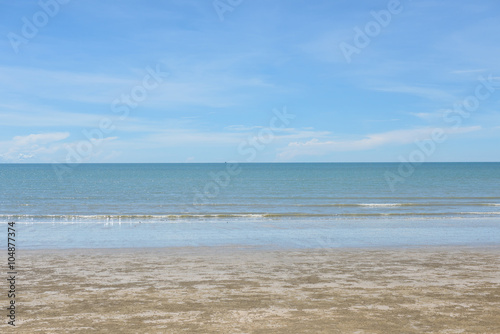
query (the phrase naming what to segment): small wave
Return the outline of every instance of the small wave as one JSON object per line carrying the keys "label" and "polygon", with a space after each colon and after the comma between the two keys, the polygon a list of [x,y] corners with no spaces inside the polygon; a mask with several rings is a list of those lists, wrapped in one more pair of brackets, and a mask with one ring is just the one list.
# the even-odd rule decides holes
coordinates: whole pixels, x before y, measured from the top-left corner
{"label": "small wave", "polygon": [[471,215],[500,215],[500,212],[460,212],[460,214]]}
{"label": "small wave", "polygon": [[459,200],[467,200],[471,201],[478,200],[500,200],[500,197],[496,196],[484,196],[472,197],[466,196],[431,196],[427,197],[421,196],[307,196],[297,195],[295,196],[254,196],[244,199],[269,200],[288,200],[292,199],[297,200],[355,200],[367,200],[374,201],[381,200],[379,201],[390,200]]}
{"label": "small wave", "polygon": [[0,215],[0,219],[7,221],[34,222],[114,222],[129,221],[133,222],[137,221],[152,222],[185,221],[204,221],[208,220],[213,221],[233,219],[270,219],[319,218],[366,217],[432,217],[483,216],[500,215],[500,212],[479,212],[471,211],[469,212],[369,212],[337,213],[320,213],[300,212],[278,213],[262,213],[256,212],[250,213],[246,212],[238,213],[202,213],[196,214],[188,213],[184,213],[160,215]]}
{"label": "small wave", "polygon": [[219,218],[255,218],[262,217],[266,214],[254,213],[234,213],[226,214],[228,213],[200,214],[186,214],[151,215],[0,215],[0,219],[17,220],[24,219],[35,220],[64,220],[68,221],[81,220],[85,221],[88,220],[97,220],[101,221],[114,220],[164,220],[187,219]]}
{"label": "small wave", "polygon": [[[393,203],[334,203],[312,204],[283,204],[282,207],[299,207],[297,208],[317,207],[371,207],[375,208],[380,207],[438,207],[461,206],[500,206],[500,203],[479,203],[469,202],[465,203],[435,202],[407,203]],[[277,206],[276,204],[247,203],[243,204],[229,203],[203,203],[196,206],[225,207],[257,207],[264,208],[271,207],[273,208]]]}
{"label": "small wave", "polygon": [[393,207],[402,206],[405,204],[401,203],[361,203],[363,204],[359,204],[359,206],[368,207]]}

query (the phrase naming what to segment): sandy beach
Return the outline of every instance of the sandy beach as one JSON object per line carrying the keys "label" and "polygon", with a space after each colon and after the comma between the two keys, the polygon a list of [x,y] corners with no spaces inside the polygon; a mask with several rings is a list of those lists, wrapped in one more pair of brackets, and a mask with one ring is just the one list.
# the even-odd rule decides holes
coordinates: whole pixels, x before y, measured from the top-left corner
{"label": "sandy beach", "polygon": [[121,333],[500,333],[500,248],[418,248],[291,250],[267,250],[239,247],[191,248],[72,250],[21,251],[18,256],[17,305],[17,325],[14,331],[3,321],[0,331],[22,333],[86,333],[90,332]]}

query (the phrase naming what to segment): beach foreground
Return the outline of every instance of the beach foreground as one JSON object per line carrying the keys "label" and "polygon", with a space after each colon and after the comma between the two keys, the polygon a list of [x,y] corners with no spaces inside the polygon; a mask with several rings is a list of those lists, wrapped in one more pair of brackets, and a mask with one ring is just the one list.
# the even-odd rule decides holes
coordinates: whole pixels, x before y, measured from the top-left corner
{"label": "beach foreground", "polygon": [[[191,248],[25,251],[18,253],[19,264],[16,333],[32,333],[38,331],[45,333],[87,333],[92,331],[108,333],[391,333],[500,333],[500,248],[420,248],[288,250],[266,250],[238,247]],[[1,332],[13,330],[3,320]]]}

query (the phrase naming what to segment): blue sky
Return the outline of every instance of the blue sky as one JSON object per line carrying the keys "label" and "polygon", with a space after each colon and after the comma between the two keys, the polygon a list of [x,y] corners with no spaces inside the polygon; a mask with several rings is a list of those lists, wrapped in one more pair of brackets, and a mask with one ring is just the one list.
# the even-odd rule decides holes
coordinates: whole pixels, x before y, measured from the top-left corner
{"label": "blue sky", "polygon": [[[500,161],[500,2],[493,0],[468,1],[454,0],[349,1],[345,0],[257,0],[77,1],[16,1],[0,0],[0,162],[293,162],[309,161],[328,162],[401,161],[420,149],[416,142],[425,142],[433,149],[425,152],[425,161]],[[436,130],[446,139],[431,142]]]}

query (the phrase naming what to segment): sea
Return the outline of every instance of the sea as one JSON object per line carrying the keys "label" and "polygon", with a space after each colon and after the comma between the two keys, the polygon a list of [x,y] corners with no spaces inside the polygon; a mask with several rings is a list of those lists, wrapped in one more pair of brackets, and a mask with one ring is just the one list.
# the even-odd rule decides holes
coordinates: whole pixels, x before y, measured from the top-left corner
{"label": "sea", "polygon": [[278,248],[392,247],[437,246],[495,246],[500,244],[500,163],[424,163],[417,165],[397,163],[205,163],[127,164],[0,164],[0,216],[5,234],[1,246],[6,246],[8,222],[15,222],[17,249],[118,248],[179,247],[198,246],[230,246]]}

